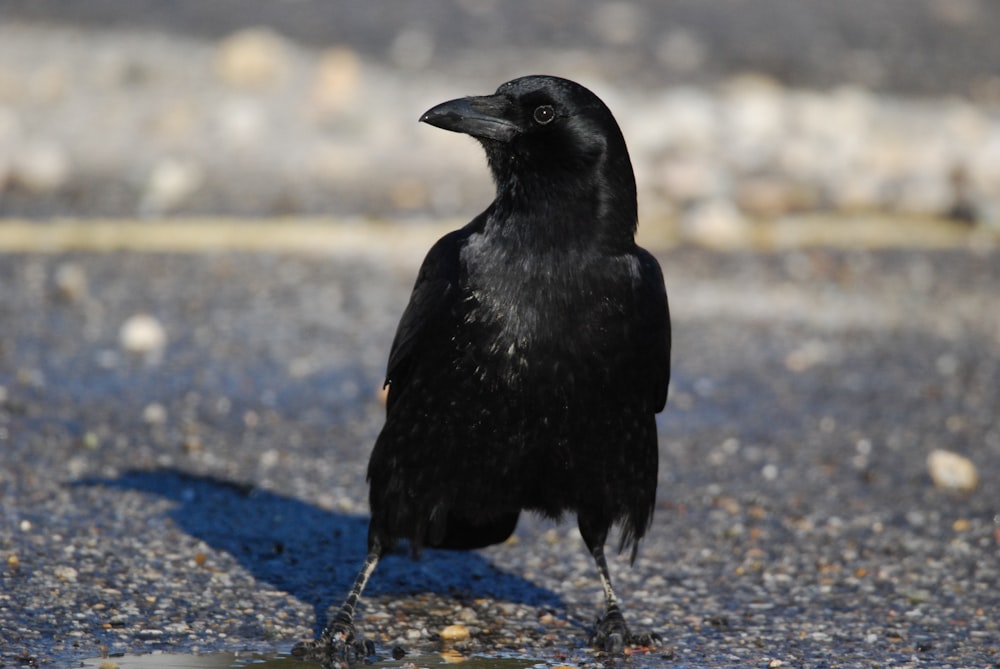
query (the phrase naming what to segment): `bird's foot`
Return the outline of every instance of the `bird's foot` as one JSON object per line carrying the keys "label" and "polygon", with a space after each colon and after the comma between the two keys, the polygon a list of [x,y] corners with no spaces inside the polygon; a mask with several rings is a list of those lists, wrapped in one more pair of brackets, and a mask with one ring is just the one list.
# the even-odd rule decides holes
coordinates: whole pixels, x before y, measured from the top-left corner
{"label": "bird's foot", "polygon": [[298,657],[321,662],[325,666],[345,666],[365,659],[375,655],[375,647],[373,642],[358,635],[355,630],[353,624],[335,620],[328,624],[318,639],[299,642],[292,648],[292,655]]}
{"label": "bird's foot", "polygon": [[591,644],[600,650],[612,655],[619,655],[624,653],[625,649],[632,646],[652,648],[658,646],[662,640],[656,633],[646,633],[632,634],[619,611],[615,610],[609,612],[597,622],[594,634],[591,638]]}

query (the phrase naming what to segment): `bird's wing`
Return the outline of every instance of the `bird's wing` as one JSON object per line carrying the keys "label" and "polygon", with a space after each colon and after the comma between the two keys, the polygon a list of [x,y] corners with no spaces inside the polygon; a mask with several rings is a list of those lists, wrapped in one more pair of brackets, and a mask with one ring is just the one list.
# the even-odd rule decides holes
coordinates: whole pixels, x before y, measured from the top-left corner
{"label": "bird's wing", "polygon": [[390,400],[403,387],[412,358],[420,348],[420,343],[429,330],[439,323],[459,297],[460,253],[462,242],[467,236],[467,228],[450,233],[442,238],[430,249],[421,266],[408,304],[399,322],[389,356],[385,384],[390,387]]}
{"label": "bird's wing", "polygon": [[651,410],[659,412],[665,407],[670,377],[671,331],[668,300],[661,269],[655,258],[642,248],[637,248],[637,256],[639,261],[640,277],[637,288],[638,310],[640,325],[639,346],[642,360],[646,362],[645,381]]}

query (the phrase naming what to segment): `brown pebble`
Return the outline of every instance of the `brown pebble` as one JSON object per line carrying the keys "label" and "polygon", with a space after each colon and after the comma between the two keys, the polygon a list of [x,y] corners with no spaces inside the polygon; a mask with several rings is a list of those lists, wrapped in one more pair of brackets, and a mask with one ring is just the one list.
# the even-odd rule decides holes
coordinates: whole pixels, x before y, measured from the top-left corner
{"label": "brown pebble", "polygon": [[441,630],[440,635],[441,639],[447,641],[461,641],[469,638],[470,634],[468,628],[460,624],[453,624],[447,626]]}
{"label": "brown pebble", "polygon": [[440,655],[441,659],[446,663],[451,664],[455,664],[462,663],[468,660],[469,658],[458,651],[454,649],[444,650]]}

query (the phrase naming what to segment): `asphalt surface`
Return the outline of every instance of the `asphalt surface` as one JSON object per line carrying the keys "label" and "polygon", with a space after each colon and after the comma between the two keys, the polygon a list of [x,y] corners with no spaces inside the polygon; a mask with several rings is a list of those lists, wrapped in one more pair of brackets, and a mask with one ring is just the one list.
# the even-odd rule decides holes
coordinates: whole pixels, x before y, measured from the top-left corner
{"label": "asphalt surface", "polygon": [[[348,588],[364,551],[366,521],[364,467],[383,414],[377,395],[386,354],[422,249],[403,255],[233,252],[179,254],[127,252],[5,253],[0,267],[0,666],[70,666],[105,653],[244,651],[287,652],[296,640],[314,635]],[[1000,534],[1000,252],[988,248],[713,252],[684,246],[661,252],[675,323],[675,374],[667,409],[660,419],[661,467],[656,518],[634,566],[615,558],[611,568],[631,625],[661,634],[666,646],[631,658],[633,667],[995,666],[1000,660],[998,541]],[[526,517],[511,543],[471,553],[429,552],[417,563],[400,553],[381,563],[361,606],[359,626],[386,655],[399,645],[412,654],[435,653],[445,625],[463,624],[472,636],[457,646],[462,653],[515,653],[555,664],[586,666],[605,662],[585,647],[589,629],[600,610],[600,585],[570,518],[558,526]],[[934,488],[924,460],[931,450],[944,448],[968,457],[978,469],[979,487],[969,493]],[[129,353],[120,341],[122,323],[136,313],[152,314],[167,334],[164,349]]]}

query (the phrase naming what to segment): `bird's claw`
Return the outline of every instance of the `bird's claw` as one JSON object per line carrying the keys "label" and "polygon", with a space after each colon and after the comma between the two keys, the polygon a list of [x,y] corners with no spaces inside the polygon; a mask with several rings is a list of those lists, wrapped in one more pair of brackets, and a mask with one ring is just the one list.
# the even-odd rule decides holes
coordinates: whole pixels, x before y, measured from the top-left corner
{"label": "bird's claw", "polygon": [[327,626],[317,640],[303,641],[296,644],[292,650],[292,655],[301,658],[319,661],[325,666],[336,666],[366,659],[375,655],[375,647],[373,642],[356,634],[353,625],[339,621],[334,621]]}
{"label": "bird's claw", "polygon": [[658,634],[648,632],[637,634],[631,633],[620,613],[611,613],[598,621],[595,631],[591,639],[592,645],[610,655],[620,655],[624,653],[626,647],[636,646],[649,648],[658,646],[662,641]]}

